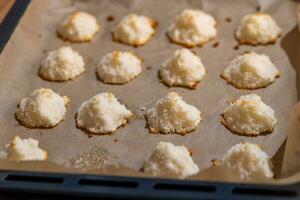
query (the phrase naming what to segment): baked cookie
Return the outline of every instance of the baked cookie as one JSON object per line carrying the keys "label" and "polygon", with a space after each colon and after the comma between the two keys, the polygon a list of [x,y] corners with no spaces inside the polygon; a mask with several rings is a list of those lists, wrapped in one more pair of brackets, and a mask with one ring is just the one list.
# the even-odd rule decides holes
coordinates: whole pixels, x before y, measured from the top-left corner
{"label": "baked cookie", "polygon": [[273,132],[274,128],[276,127],[278,123],[275,117],[274,110],[263,102],[259,96],[255,94],[250,94],[248,95],[242,96],[238,99],[232,102],[225,110],[222,114],[222,121],[223,125],[234,133],[247,136],[256,136],[261,134]]}
{"label": "baked cookie", "polygon": [[142,66],[141,68],[142,60],[137,57],[137,56],[130,52],[127,52],[115,51],[113,52],[108,54],[103,57],[98,64],[97,67],[96,71],[98,76],[104,83],[117,84],[124,84],[129,82],[138,76],[142,71]]}
{"label": "baked cookie", "polygon": [[76,77],[85,71],[85,67],[84,69],[85,64],[83,59],[81,55],[70,47],[62,47],[54,51],[49,52],[45,59],[42,62],[39,71],[39,75],[44,79],[51,81],[65,81],[74,79]]}
{"label": "baked cookie", "polygon": [[58,35],[63,39],[73,42],[86,42],[91,41],[94,35],[99,31],[100,27],[98,23],[96,18],[90,14],[87,13],[82,11],[77,11],[66,18],[60,25],[57,30]]}
{"label": "baked cookie", "polygon": [[202,80],[206,73],[206,71],[202,63],[200,58],[193,53],[187,49],[183,48],[175,51],[161,66],[159,71],[159,75],[163,82],[169,86],[182,86],[192,88],[196,88],[197,84]]}
{"label": "baked cookie", "polygon": [[26,139],[22,139],[18,136],[16,136],[12,141],[9,146],[7,157],[8,160],[15,161],[34,161],[38,160],[42,161],[43,160],[47,160],[47,151],[44,150],[39,148],[38,143],[39,145],[39,141],[31,138]]}
{"label": "baked cookie", "polygon": [[192,48],[196,46],[202,46],[217,36],[216,23],[215,19],[210,15],[200,10],[195,10],[187,9],[182,11],[179,15],[177,15],[173,23],[169,27],[167,33],[172,42],[182,45],[186,47]]}
{"label": "baked cookie", "polygon": [[266,44],[275,43],[277,39],[281,36],[282,31],[280,27],[279,27],[271,16],[265,13],[254,13],[256,14],[251,14],[247,15],[242,19],[241,24],[237,29],[236,33],[236,37],[238,40],[240,44],[262,45]]}
{"label": "baked cookie", "polygon": [[68,97],[64,96],[63,97],[49,89],[42,88],[32,92],[29,97],[23,98],[18,106],[16,113],[16,118],[20,123],[26,127],[33,128],[51,128],[57,125],[64,119],[66,111],[66,106],[70,100]]}
{"label": "baked cookie", "polygon": [[201,112],[195,107],[184,102],[181,96],[180,96],[175,92],[171,92],[166,96],[157,101],[155,105],[151,109],[147,111],[146,115],[147,125],[151,133],[157,133],[168,134],[173,133],[180,134],[184,135],[196,129],[200,123],[202,119],[201,118]]}
{"label": "baked cookie", "polygon": [[98,134],[106,134],[114,132],[119,127],[126,124],[133,115],[133,113],[129,110],[117,100],[113,94],[109,92],[104,92],[106,93],[101,93],[96,95],[87,101],[83,102],[79,108],[76,117],[76,121],[77,127],[85,130],[91,133]]}
{"label": "baked cookie", "polygon": [[235,168],[239,173],[241,179],[260,179],[273,178],[272,165],[269,157],[258,145],[249,143],[241,143],[235,145],[230,148],[225,156],[222,161],[222,165],[229,167]]}
{"label": "baked cookie", "polygon": [[129,14],[120,21],[113,31],[113,39],[116,41],[129,45],[136,46],[136,47],[141,46],[147,43],[154,34],[155,32],[156,22],[152,19],[143,15]]}
{"label": "baked cookie", "polygon": [[272,63],[268,56],[261,54],[257,54],[253,52],[250,52],[237,57],[231,61],[228,67],[226,68],[221,76],[225,79],[231,84],[237,88],[244,89],[256,89],[260,88],[265,87],[274,82],[277,77],[279,77],[279,72],[275,65]]}
{"label": "baked cookie", "polygon": [[188,149],[184,146],[176,146],[169,142],[159,142],[154,150],[144,162],[142,169],[144,172],[156,176],[175,176],[182,179],[186,177],[191,176],[199,172],[199,168],[194,162],[192,158]]}

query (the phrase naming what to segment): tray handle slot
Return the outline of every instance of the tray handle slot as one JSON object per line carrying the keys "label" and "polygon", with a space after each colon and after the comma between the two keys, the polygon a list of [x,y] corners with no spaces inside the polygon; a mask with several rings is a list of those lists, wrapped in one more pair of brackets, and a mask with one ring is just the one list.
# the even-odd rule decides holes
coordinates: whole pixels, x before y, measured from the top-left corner
{"label": "tray handle slot", "polygon": [[124,188],[138,188],[138,182],[134,181],[130,181],[114,180],[106,180],[92,179],[88,179],[84,178],[79,180],[79,185],[86,186],[100,186]]}
{"label": "tray handle slot", "polygon": [[157,183],[154,185],[154,189],[159,190],[167,190],[180,191],[184,192],[186,191],[201,192],[205,192],[212,193],[216,191],[216,187],[211,185],[199,185],[183,184],[165,183]]}
{"label": "tray handle slot", "polygon": [[29,175],[24,175],[10,174],[6,176],[5,180],[8,181],[25,182],[43,183],[61,184],[64,182],[64,178],[60,177],[43,176]]}
{"label": "tray handle slot", "polygon": [[297,197],[297,192],[293,190],[292,190],[277,188],[270,189],[266,188],[248,188],[234,187],[232,191],[233,194],[244,195],[258,196],[281,197]]}

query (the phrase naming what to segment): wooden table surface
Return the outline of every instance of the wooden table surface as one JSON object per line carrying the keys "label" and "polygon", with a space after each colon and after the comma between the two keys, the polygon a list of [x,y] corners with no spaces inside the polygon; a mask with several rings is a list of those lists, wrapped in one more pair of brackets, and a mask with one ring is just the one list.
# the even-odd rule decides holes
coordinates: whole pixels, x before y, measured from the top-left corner
{"label": "wooden table surface", "polygon": [[1,23],[10,9],[13,4],[16,0],[0,0],[0,23]]}

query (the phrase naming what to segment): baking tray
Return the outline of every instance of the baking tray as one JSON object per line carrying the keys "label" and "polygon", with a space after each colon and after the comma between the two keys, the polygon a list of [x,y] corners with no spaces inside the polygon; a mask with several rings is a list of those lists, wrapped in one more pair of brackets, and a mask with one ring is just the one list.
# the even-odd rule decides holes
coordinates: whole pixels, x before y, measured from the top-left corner
{"label": "baking tray", "polygon": [[[144,178],[118,176],[107,176],[77,173],[50,173],[23,171],[18,171],[2,170],[0,178],[0,190],[5,191],[15,191],[35,193],[63,194],[77,196],[87,196],[132,199],[142,198],[145,199],[160,199],[163,197],[166,199],[272,199],[276,198],[281,199],[299,199],[300,184],[273,185],[235,184],[216,182],[200,181],[188,180],[182,181],[167,179]],[[10,37],[19,20],[29,4],[29,0],[16,1],[11,10],[0,27],[1,38],[0,39],[0,46],[1,51]]]}

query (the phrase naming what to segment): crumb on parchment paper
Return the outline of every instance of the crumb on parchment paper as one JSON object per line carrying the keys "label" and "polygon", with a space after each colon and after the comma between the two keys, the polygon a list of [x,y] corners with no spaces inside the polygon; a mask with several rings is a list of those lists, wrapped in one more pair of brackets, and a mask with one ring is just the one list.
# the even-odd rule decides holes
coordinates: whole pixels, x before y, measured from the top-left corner
{"label": "crumb on parchment paper", "polygon": [[101,168],[110,165],[115,165],[117,164],[116,157],[110,154],[106,149],[98,148],[94,148],[89,152],[83,153],[76,156],[71,160],[71,167],[78,169],[92,169]]}

